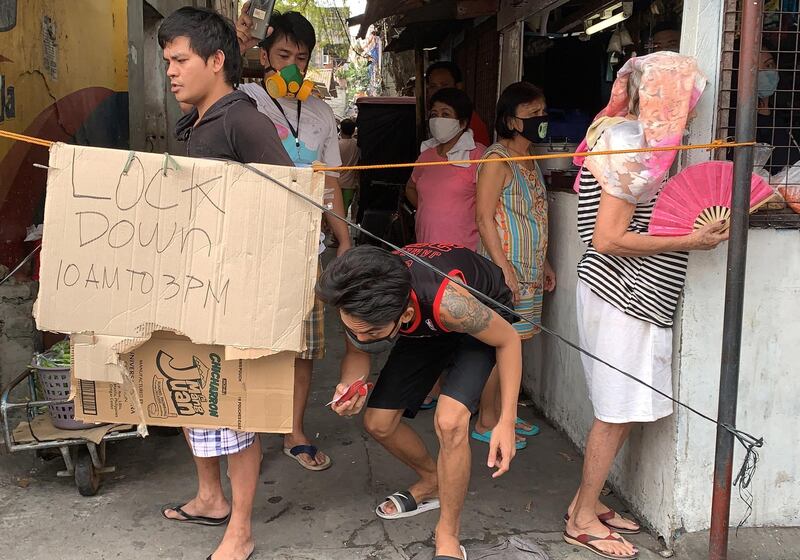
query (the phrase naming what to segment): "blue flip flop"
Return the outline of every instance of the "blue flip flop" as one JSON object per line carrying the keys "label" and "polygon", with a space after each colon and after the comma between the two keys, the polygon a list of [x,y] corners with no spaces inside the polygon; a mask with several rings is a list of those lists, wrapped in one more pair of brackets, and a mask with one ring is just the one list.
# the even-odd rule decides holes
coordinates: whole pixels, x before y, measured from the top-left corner
{"label": "blue flip flop", "polygon": [[[515,431],[518,435],[527,436],[534,436],[540,433],[540,428],[536,425],[531,423],[531,429],[529,430],[515,429]],[[527,423],[519,417],[517,417],[514,424],[522,424]]]}
{"label": "blue flip flop", "polygon": [[436,408],[438,402],[438,398],[434,398],[428,403],[424,403],[419,406],[420,410],[430,410]]}
{"label": "blue flip flop", "polygon": [[[482,433],[472,430],[471,437],[476,440],[486,443],[490,443],[491,439],[492,431],[490,430],[486,432]],[[516,441],[515,447],[518,450],[524,449],[527,445],[527,440]]]}

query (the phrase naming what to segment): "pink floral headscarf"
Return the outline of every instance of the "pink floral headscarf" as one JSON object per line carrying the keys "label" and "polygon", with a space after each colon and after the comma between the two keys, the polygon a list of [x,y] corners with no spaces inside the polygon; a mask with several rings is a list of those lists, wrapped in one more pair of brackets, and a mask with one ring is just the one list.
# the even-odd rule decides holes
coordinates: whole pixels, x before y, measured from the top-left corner
{"label": "pink floral headscarf", "polygon": [[[706,78],[698,71],[696,59],[670,52],[657,52],[649,55],[630,59],[619,72],[612,89],[611,98],[606,108],[597,115],[595,122],[604,117],[625,117],[629,111],[628,79],[633,72],[641,73],[641,84],[639,90],[639,115],[636,121],[611,127],[590,147],[585,139],[577,150],[583,152],[590,148],[594,151],[648,147],[674,146],[680,144],[689,114],[697,103],[706,84]],[[659,152],[622,154],[573,158],[574,164],[587,168],[610,194],[634,203],[652,199],[657,193],[677,154],[676,150]],[[579,176],[574,187],[579,188]]]}

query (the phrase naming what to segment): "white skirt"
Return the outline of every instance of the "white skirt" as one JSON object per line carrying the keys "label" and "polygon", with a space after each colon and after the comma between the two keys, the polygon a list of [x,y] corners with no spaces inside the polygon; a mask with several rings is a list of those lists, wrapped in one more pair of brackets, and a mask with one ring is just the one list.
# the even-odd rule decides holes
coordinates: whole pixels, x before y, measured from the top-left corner
{"label": "white skirt", "polygon": [[[627,315],[592,292],[588,285],[579,280],[577,284],[577,314],[580,346],[598,357],[645,382],[672,397],[672,329],[660,327]],[[669,415],[673,412],[672,401],[601,363],[581,353],[590,398],[596,419],[609,423],[652,422]]]}

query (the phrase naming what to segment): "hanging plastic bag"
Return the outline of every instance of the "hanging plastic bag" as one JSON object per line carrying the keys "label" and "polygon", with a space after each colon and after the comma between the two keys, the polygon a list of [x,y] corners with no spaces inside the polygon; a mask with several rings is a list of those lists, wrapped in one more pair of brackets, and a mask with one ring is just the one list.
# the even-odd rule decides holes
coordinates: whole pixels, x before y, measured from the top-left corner
{"label": "hanging plastic bag", "polygon": [[770,185],[777,189],[778,193],[782,196],[792,210],[800,214],[800,161],[788,166],[787,166],[769,179]]}

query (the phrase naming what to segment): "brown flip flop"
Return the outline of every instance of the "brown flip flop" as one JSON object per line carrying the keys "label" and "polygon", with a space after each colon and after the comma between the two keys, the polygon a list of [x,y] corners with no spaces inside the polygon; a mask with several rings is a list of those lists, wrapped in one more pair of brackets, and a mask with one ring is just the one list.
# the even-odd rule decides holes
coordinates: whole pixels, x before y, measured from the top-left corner
{"label": "brown flip flop", "polygon": [[565,531],[562,538],[568,543],[585,549],[597,555],[610,560],[636,560],[638,557],[638,552],[631,555],[617,555],[610,553],[604,551],[591,543],[595,542],[610,541],[623,542],[623,538],[610,532],[606,537],[601,537],[588,534],[582,534],[574,536]]}
{"label": "brown flip flop", "polygon": [[[598,515],[598,519],[608,528],[613,532],[615,532],[621,535],[635,535],[641,533],[641,526],[637,521],[624,518],[615,511],[610,509],[608,512]],[[611,521],[617,518],[622,519],[636,524],[639,527],[636,529],[632,529],[620,527],[611,524]]]}
{"label": "brown flip flop", "polygon": [[[641,533],[641,525],[636,529],[629,529],[615,526],[610,523],[611,520],[617,518],[624,519],[633,523],[640,525],[637,521],[625,518],[613,510],[609,510],[608,512],[598,515],[598,520],[608,529],[621,535],[635,535]],[[565,523],[569,522],[570,517],[568,513],[564,515],[564,521]]]}

